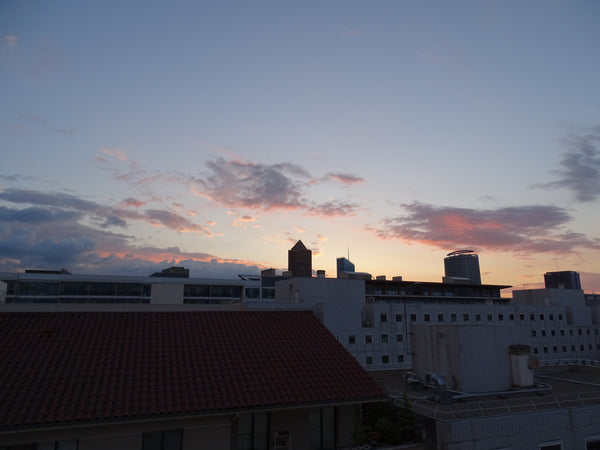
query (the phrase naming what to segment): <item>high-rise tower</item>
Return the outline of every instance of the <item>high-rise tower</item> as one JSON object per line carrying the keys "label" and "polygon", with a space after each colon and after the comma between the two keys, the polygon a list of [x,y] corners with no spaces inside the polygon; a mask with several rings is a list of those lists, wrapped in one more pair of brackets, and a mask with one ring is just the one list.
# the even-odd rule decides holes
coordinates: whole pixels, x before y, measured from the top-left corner
{"label": "high-rise tower", "polygon": [[342,257],[336,259],[337,267],[337,278],[341,278],[341,274],[344,272],[355,272],[355,266],[349,259]]}
{"label": "high-rise tower", "polygon": [[481,279],[478,255],[472,250],[458,250],[448,254],[446,258],[444,258],[445,277],[449,279],[454,279],[454,281],[462,281],[474,284],[481,284]]}
{"label": "high-rise tower", "polygon": [[312,252],[305,247],[305,246],[300,239],[288,252],[288,271],[290,271],[292,276],[299,277],[312,277]]}

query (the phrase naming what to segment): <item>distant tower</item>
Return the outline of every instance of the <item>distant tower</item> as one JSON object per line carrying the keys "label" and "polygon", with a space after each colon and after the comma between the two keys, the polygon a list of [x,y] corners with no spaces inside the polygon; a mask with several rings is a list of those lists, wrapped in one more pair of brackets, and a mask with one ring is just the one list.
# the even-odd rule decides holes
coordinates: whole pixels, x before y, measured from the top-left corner
{"label": "distant tower", "polygon": [[288,252],[288,271],[290,271],[292,276],[297,277],[312,277],[312,252],[305,247],[305,246],[300,239]]}
{"label": "distant tower", "polygon": [[448,254],[446,258],[444,258],[445,277],[451,279],[456,279],[453,281],[463,281],[474,284],[481,285],[481,279],[478,255],[472,250],[458,250]]}
{"label": "distant tower", "polygon": [[342,257],[336,259],[337,265],[337,278],[340,278],[342,273],[345,272],[355,272],[355,266],[349,259]]}
{"label": "distant tower", "polygon": [[580,276],[578,272],[570,271],[562,271],[558,272],[549,272],[544,274],[545,288],[548,289],[560,289],[581,290]]}

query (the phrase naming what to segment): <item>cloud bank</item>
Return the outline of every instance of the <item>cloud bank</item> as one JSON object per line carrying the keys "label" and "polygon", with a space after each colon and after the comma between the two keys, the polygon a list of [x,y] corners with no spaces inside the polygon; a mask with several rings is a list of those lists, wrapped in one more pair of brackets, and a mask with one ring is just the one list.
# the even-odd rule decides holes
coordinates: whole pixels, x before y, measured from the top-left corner
{"label": "cloud bank", "polygon": [[445,249],[452,249],[468,247],[506,252],[519,252],[540,253],[547,252],[566,253],[575,251],[579,248],[591,248],[600,249],[600,241],[587,239],[584,235],[566,230],[565,226],[570,222],[571,218],[567,211],[557,206],[537,205],[482,210],[432,205],[421,203],[401,204],[405,213],[394,217],[385,218],[375,227],[370,228],[382,239],[398,239],[411,243],[418,243]]}

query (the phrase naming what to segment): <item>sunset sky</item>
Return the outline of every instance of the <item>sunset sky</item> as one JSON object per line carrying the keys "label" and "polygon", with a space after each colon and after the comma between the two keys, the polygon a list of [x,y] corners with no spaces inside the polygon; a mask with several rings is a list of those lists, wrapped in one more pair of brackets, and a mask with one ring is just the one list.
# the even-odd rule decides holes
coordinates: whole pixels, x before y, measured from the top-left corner
{"label": "sunset sky", "polygon": [[22,271],[27,268],[67,269],[74,273],[147,275],[175,264],[189,268],[193,278],[237,278],[237,274],[257,274],[264,268],[287,269],[287,252],[299,238],[313,251],[313,267],[334,278],[336,257],[349,256],[358,271],[422,281],[442,281],[444,256],[453,250],[469,248],[478,251],[483,283],[540,288],[545,271],[578,270],[585,292],[600,292],[600,1],[493,1],[68,1],[4,0],[0,5],[0,271]]}

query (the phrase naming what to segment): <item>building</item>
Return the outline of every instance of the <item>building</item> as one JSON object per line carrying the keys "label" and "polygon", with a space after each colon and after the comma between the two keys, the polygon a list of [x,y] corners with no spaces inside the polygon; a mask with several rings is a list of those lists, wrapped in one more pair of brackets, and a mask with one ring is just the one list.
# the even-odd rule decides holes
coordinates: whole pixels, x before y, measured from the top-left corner
{"label": "building", "polygon": [[341,278],[345,276],[343,275],[349,273],[354,273],[355,271],[355,266],[350,260],[343,257],[339,257],[341,258],[337,258],[336,262],[337,274],[337,278]]}
{"label": "building", "polygon": [[581,285],[579,273],[572,271],[563,271],[559,272],[548,272],[544,274],[544,279],[546,289],[572,289],[579,290],[581,289]]}
{"label": "building", "polygon": [[167,269],[149,276],[126,276],[73,274],[65,270],[53,271],[28,270],[23,273],[0,273],[0,278],[6,285],[6,303],[60,303],[145,304],[221,304],[238,305],[265,301],[273,302],[275,290],[273,283],[282,276],[276,276],[274,269],[264,271],[261,275],[240,275],[238,279],[218,279],[190,278],[188,269],[176,267]]}
{"label": "building", "polygon": [[481,279],[478,255],[472,250],[458,250],[448,254],[444,260],[445,274],[446,281],[451,282],[453,279],[461,282],[469,282],[473,284],[481,284]]}
{"label": "building", "polygon": [[288,270],[293,277],[312,277],[312,252],[305,247],[305,246],[300,239],[288,252]]}
{"label": "building", "polygon": [[385,400],[385,393],[310,311],[243,311],[143,312],[116,312],[0,313],[0,447],[4,450],[46,449],[185,450],[322,448],[327,449],[351,447],[356,410],[361,403]]}

